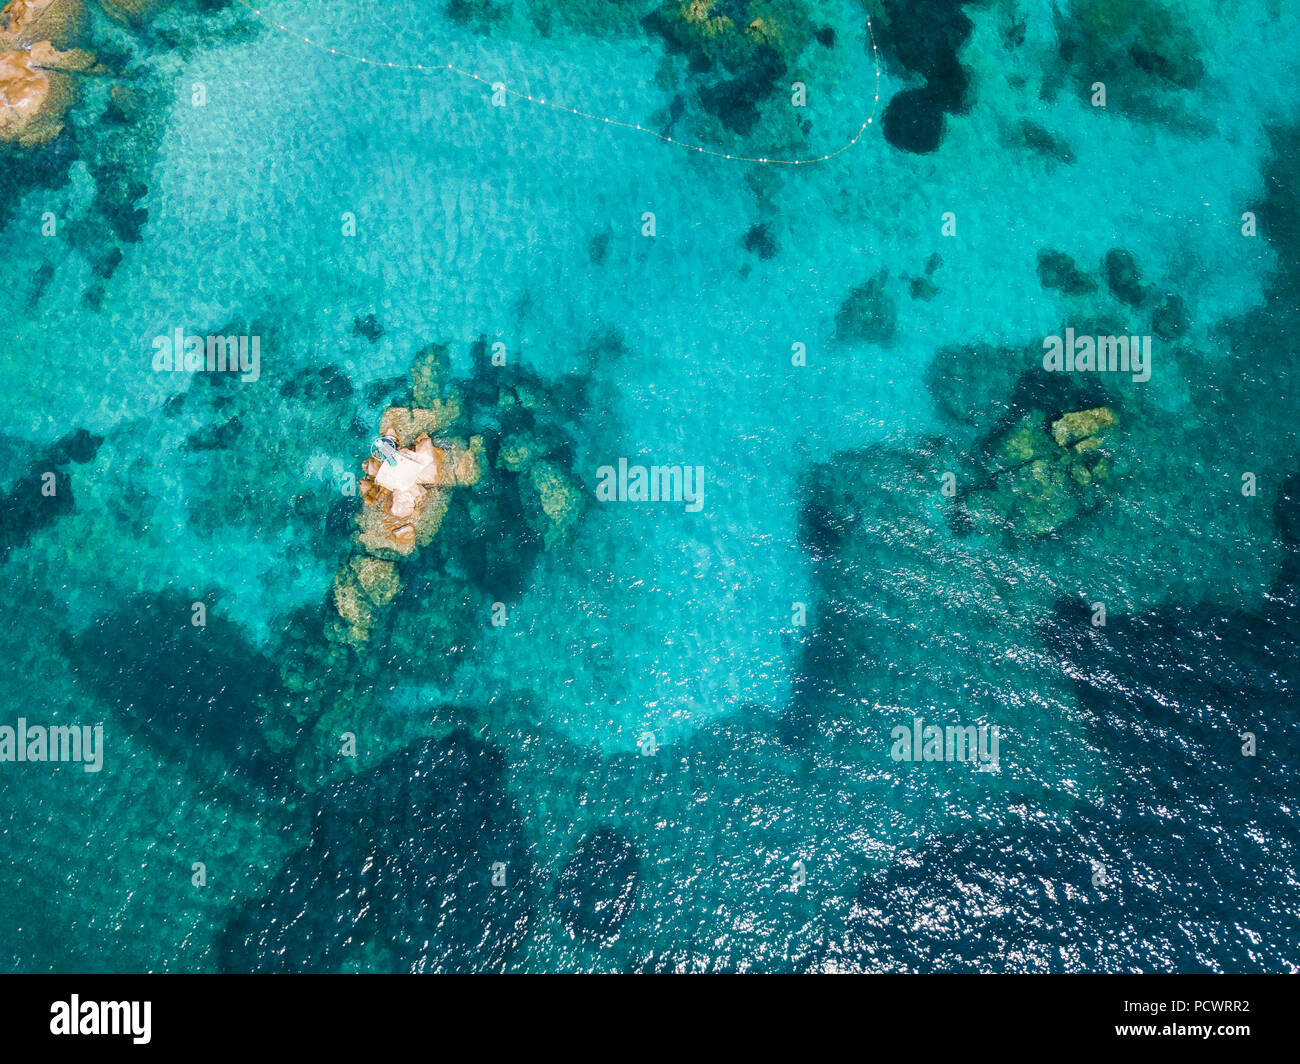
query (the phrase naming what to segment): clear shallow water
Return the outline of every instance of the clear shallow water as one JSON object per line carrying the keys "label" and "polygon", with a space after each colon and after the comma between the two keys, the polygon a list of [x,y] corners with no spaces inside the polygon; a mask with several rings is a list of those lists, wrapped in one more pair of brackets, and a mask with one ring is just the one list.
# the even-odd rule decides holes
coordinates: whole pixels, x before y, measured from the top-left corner
{"label": "clear shallow water", "polygon": [[[1049,12],[1020,4],[1025,43],[1008,44],[1009,7],[969,8],[970,105],[929,155],[897,151],[877,131],[832,162],[785,172],[701,158],[644,136],[525,106],[490,107],[484,90],[452,78],[360,68],[226,11],[216,33],[176,50],[135,48],[165,86],[154,145],[132,160],[149,218],[110,278],[96,282],[93,265],[109,243],[91,224],[95,179],[84,161],[61,187],[26,187],[12,213],[0,339],[7,490],[75,427],[105,437],[91,461],[67,465],[75,506],[7,553],[0,612],[11,631],[52,633],[15,643],[8,717],[105,723],[106,767],[0,765],[7,965],[24,970],[203,970],[244,967],[601,969],[1001,968],[1274,969],[1297,964],[1295,784],[1294,548],[1284,479],[1296,470],[1293,344],[1295,252],[1286,224],[1294,141],[1293,10],[1178,7],[1201,41],[1205,76],[1156,119],[1046,88],[1059,67]],[[597,467],[619,459],[704,466],[705,508],[589,505],[573,536],[526,567],[505,628],[489,627],[490,587],[465,603],[417,603],[417,624],[463,609],[476,634],[454,659],[396,669],[367,690],[356,785],[306,788],[290,763],[261,763],[259,730],[241,715],[285,655],[289,612],[321,604],[348,536],[322,519],[343,472],[357,468],[384,403],[365,398],[431,341],[449,344],[454,376],[471,378],[479,336],[548,381],[583,373],[590,402],[571,421],[574,476],[594,495]],[[992,390],[1003,409],[1044,334],[1128,311],[1107,294],[1098,263],[1113,246],[1131,250],[1152,290],[1180,294],[1191,322],[1146,383],[1106,382],[1123,428],[1108,505],[1044,538],[961,537],[948,524],[937,477],[984,438],[963,407]],[[629,14],[571,9],[544,38],[522,8],[483,35],[425,7],[299,2],[274,9],[308,36],[405,63],[436,56],[602,113],[658,126],[675,93],[654,86],[665,48]],[[179,325],[204,334],[231,320],[253,321],[264,338],[264,379],[238,400],[247,435],[233,448],[194,447],[229,415],[205,384],[152,372],[151,339]],[[839,4],[815,9],[837,44],[806,49],[813,150],[838,145],[870,111],[873,76],[861,11]],[[604,824],[636,851],[635,899],[612,941],[570,934],[563,899],[576,881],[593,897],[628,879],[621,863],[566,862]],[[1000,772],[891,760],[889,729],[912,720],[1001,726]],[[837,314],[850,291],[884,269],[896,321],[887,342],[837,340]],[[1100,285],[1082,300],[1043,288],[1035,263],[1041,248],[1065,249]],[[331,364],[353,385],[343,400],[286,402],[282,382]],[[830,545],[809,530],[810,486],[823,482],[850,531]],[[1072,164],[1029,151],[1008,132],[1028,117],[1070,145]],[[71,117],[88,159],[103,131],[98,87]],[[689,105],[677,131],[696,141],[735,136]],[[197,599],[215,618],[201,636],[173,641]],[[53,241],[32,235],[44,209],[73,219]],[[1097,631],[1071,609],[1103,600],[1113,620]],[[353,317],[373,313],[385,330],[375,343],[355,334]],[[1265,202],[1259,238],[1241,237],[1239,215]],[[766,260],[743,246],[758,223],[776,244]],[[886,63],[881,101],[915,80]],[[908,295],[937,252],[932,299]],[[951,347],[977,343],[1011,350],[982,362]],[[1262,736],[1257,760],[1239,757],[1241,729]],[[1258,475],[1258,497],[1240,496],[1241,471]],[[792,343],[806,344],[809,365],[790,366]]]}

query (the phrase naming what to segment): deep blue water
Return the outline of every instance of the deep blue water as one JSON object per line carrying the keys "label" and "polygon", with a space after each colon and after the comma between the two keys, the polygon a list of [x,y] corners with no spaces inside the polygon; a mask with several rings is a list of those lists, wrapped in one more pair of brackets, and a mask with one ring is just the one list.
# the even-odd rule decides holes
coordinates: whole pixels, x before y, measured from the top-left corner
{"label": "deep blue water", "polygon": [[[0,757],[0,964],[18,971],[947,971],[1291,971],[1299,967],[1300,475],[1296,407],[1300,321],[1300,153],[1295,4],[990,0],[773,0],[769,2],[298,0],[175,0],[124,25],[93,5],[74,37],[109,68],[80,79],[61,134],[40,147],[0,146],[6,284],[0,292],[0,619],[10,633],[4,726],[102,726],[101,771]],[[369,551],[356,539],[357,482],[386,408],[429,405],[458,404],[435,435],[455,451],[480,447],[478,483],[450,489],[437,534],[408,557]],[[1075,334],[1151,337],[1149,374],[1044,370],[1044,338]],[[160,370],[157,343],[177,331],[258,338],[257,373]],[[664,502],[610,501],[599,485],[618,461],[696,471],[697,495]],[[996,761],[895,757],[916,723],[999,733]],[[341,605],[368,559],[400,589],[356,625]]]}

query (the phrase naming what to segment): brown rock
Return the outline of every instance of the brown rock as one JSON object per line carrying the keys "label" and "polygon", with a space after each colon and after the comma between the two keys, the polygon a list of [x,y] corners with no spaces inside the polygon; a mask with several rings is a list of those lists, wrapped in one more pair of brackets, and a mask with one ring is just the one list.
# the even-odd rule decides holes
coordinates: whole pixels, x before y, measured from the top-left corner
{"label": "brown rock", "polygon": [[81,49],[58,50],[57,44],[66,44],[78,33],[85,13],[79,0],[12,0],[0,12],[0,118],[0,143],[16,144],[22,147],[38,147],[54,139],[62,130],[65,115],[75,99],[75,87],[67,72],[97,71],[95,56]]}
{"label": "brown rock", "polygon": [[453,398],[438,401],[426,408],[391,408],[382,415],[380,428],[381,434],[392,435],[397,441],[399,447],[411,447],[420,435],[435,435],[443,431],[459,418],[461,411],[459,401]]}
{"label": "brown rock", "polygon": [[0,12],[0,44],[25,49],[38,42],[45,42],[62,47],[71,42],[81,30],[85,19],[85,12],[82,0],[10,0]]}
{"label": "brown rock", "polygon": [[484,448],[482,436],[473,437],[468,445],[459,439],[439,447],[422,427],[445,419],[453,409],[458,418],[459,405],[452,399],[435,408],[390,408],[381,418],[381,431],[397,439],[399,448],[395,465],[371,457],[363,464],[367,475],[359,485],[364,505],[358,519],[360,546],[380,560],[406,556],[432,540],[440,526],[450,502],[449,488],[476,483],[481,475]]}
{"label": "brown rock", "polygon": [[36,65],[36,57],[29,51],[17,50],[0,53],[0,142],[11,143],[24,147],[35,147],[50,142],[62,131],[64,116],[76,97],[69,78],[60,72],[42,69]]}

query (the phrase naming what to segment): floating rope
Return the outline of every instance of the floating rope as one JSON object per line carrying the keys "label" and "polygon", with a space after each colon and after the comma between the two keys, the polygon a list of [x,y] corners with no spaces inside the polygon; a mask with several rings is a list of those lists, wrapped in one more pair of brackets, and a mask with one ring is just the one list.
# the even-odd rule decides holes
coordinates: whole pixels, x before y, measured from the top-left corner
{"label": "floating rope", "polygon": [[522,91],[511,89],[499,81],[494,81],[449,63],[400,63],[352,53],[323,43],[277,21],[247,0],[236,0],[267,25],[316,49],[334,56],[375,67],[406,71],[433,72],[445,70],[520,100],[611,126],[651,136],[665,143],[704,155],[746,163],[793,166],[807,165],[827,161],[845,152],[857,144],[874,120],[879,103],[881,70],[874,31],[868,18],[867,25],[875,70],[873,106],[871,112],[850,139],[834,150],[819,156],[797,158],[755,157],[731,153],[681,140],[643,125],[589,112]]}

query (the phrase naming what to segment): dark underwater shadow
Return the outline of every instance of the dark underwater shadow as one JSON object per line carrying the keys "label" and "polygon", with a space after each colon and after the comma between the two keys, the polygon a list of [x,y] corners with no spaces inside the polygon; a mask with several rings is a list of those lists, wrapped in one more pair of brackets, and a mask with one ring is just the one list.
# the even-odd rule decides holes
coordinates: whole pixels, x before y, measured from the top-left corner
{"label": "dark underwater shadow", "polygon": [[249,904],[233,919],[222,938],[220,967],[225,971],[331,971],[354,965],[374,946],[395,970],[428,972],[501,970],[528,933],[532,915],[534,878],[519,816],[504,786],[504,760],[499,752],[462,730],[443,740],[429,740],[386,759],[376,769],[335,784],[320,795],[313,813],[310,844],[289,859],[262,899]]}
{"label": "dark underwater shadow", "polygon": [[246,782],[268,787],[278,780],[285,765],[268,754],[260,742],[259,699],[275,699],[281,685],[276,665],[249,642],[240,626],[214,612],[206,615],[202,626],[194,625],[193,601],[176,591],[132,596],[116,610],[99,616],[83,631],[62,634],[65,653],[80,680],[123,721],[144,736],[165,756],[223,775],[232,770]]}
{"label": "dark underwater shadow", "polygon": [[1090,608],[1079,602],[1060,603],[1043,628],[1043,639],[1073,683],[1090,737],[1113,772],[1112,787],[1099,804],[1077,806],[1061,824],[1027,811],[1005,831],[937,836],[860,886],[842,944],[823,953],[814,966],[923,971],[1284,971],[1300,965],[1300,854],[1294,820],[1300,787],[1294,768],[1300,747],[1300,475],[1285,482],[1275,508],[1276,527],[1287,552],[1280,576],[1257,613],[1226,612],[1209,607],[1178,605],[1092,625]]}

